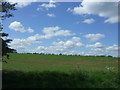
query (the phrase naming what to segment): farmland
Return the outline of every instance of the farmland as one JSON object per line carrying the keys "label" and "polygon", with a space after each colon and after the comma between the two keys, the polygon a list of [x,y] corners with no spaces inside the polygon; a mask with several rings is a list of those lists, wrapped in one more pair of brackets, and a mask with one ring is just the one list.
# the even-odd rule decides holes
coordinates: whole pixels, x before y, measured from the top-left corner
{"label": "farmland", "polygon": [[[17,54],[10,54],[10,59],[6,61],[9,63],[4,63],[2,64],[3,74],[3,87],[43,87],[43,88],[47,87],[54,88],[63,87],[70,88],[68,87],[79,88],[87,88],[85,87],[92,88],[116,88],[118,87],[117,82],[118,84],[118,58],[109,57],[105,57],[85,56],[80,56],[54,55],[50,55],[30,54],[19,54],[15,53]],[[93,81],[93,84],[90,82]],[[25,84],[22,83],[24,82]]]}

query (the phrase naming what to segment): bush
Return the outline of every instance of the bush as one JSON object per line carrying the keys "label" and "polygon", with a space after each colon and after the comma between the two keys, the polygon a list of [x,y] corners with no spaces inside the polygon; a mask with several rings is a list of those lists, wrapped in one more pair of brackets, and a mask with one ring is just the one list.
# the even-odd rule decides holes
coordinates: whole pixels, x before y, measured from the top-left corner
{"label": "bush", "polygon": [[67,74],[69,73],[57,72],[53,71],[53,72],[48,71],[40,72],[28,72],[12,71],[5,71],[4,69],[3,74],[3,81],[2,86],[3,84],[3,89],[6,88],[117,88],[118,86],[117,78],[115,73],[111,72],[93,72],[81,72],[83,71],[78,72],[74,72]]}
{"label": "bush", "polygon": [[108,57],[112,57],[114,56],[108,55]]}

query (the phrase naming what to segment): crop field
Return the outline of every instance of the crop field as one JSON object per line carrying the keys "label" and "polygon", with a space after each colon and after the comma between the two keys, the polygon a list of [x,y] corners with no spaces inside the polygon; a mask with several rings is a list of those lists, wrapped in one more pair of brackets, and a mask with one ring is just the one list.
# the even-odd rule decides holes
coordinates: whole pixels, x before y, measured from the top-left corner
{"label": "crop field", "polygon": [[[3,88],[17,87],[19,88],[22,87],[31,87],[33,88],[40,87],[47,88],[45,87],[54,88],[79,88],[117,88],[118,86],[118,58],[109,57],[105,57],[85,56],[78,56],[54,55],[49,55],[31,54],[10,54],[10,58],[8,61],[7,59],[7,63],[3,62],[2,64],[3,74]],[[92,80],[92,84],[91,82]]]}
{"label": "crop field", "polygon": [[98,70],[96,71],[100,70],[104,71],[109,70],[106,68],[111,68],[112,70],[117,71],[118,67],[118,60],[117,58],[107,57],[102,57],[86,56],[74,56],[58,55],[47,55],[31,54],[10,54],[10,59],[6,61],[9,63],[3,63],[3,69],[12,70],[18,70],[27,72],[28,71],[45,71],[43,70],[52,71],[56,71],[69,72],[80,69],[81,70],[87,70],[89,71],[94,70],[92,71]]}

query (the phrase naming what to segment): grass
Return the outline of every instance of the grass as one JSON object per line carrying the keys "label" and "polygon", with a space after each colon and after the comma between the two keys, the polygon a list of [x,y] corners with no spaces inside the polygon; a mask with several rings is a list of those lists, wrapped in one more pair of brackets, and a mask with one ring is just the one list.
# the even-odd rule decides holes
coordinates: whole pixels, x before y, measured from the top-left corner
{"label": "grass", "polygon": [[105,71],[108,69],[105,67],[114,67],[114,70],[117,71],[118,69],[118,60],[117,58],[107,57],[102,57],[86,56],[70,56],[60,55],[62,56],[54,55],[47,55],[31,54],[10,54],[10,59],[6,61],[9,63],[3,63],[3,64],[2,68],[5,69],[10,70],[8,69],[13,70],[27,71],[25,72],[30,71],[62,71],[69,72],[73,71],[77,69],[90,71],[93,70],[93,71],[97,70],[101,71]]}
{"label": "grass", "polygon": [[13,71],[3,71],[3,88],[34,88],[118,88],[118,81],[116,75],[117,77],[117,73],[113,72],[98,72],[100,71],[94,72],[77,72],[73,72],[68,74],[68,73],[51,71],[37,72],[31,71],[33,72],[29,72]]}
{"label": "grass", "polygon": [[118,77],[118,60],[117,58],[109,57],[104,57],[84,56],[71,56],[59,55],[61,56],[55,55],[48,55],[30,54],[10,54],[10,60],[6,60],[8,61],[8,63],[4,63],[2,64],[3,72],[3,88],[117,88],[119,87],[118,82],[119,82]]}

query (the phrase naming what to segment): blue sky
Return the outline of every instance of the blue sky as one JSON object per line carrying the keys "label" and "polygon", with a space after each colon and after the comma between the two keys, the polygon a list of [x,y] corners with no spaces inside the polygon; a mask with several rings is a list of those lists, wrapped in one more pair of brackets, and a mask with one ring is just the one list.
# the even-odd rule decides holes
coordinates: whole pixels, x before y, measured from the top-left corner
{"label": "blue sky", "polygon": [[[22,3],[18,3],[17,10],[12,13],[14,13],[14,17],[5,20],[4,23],[4,29],[3,31],[9,34],[9,38],[13,40],[10,45],[10,47],[15,49],[19,52],[27,52],[48,53],[53,53],[57,54],[61,53],[66,54],[71,54],[92,55],[110,55],[117,56],[118,42],[118,22],[116,18],[117,15],[116,10],[117,9],[115,4],[111,3],[103,3],[99,2],[98,1],[97,6],[95,2],[91,3],[89,2],[85,3],[84,0],[82,1],[84,2],[35,2],[28,4],[22,5]],[[113,9],[113,11],[110,10]]]}

